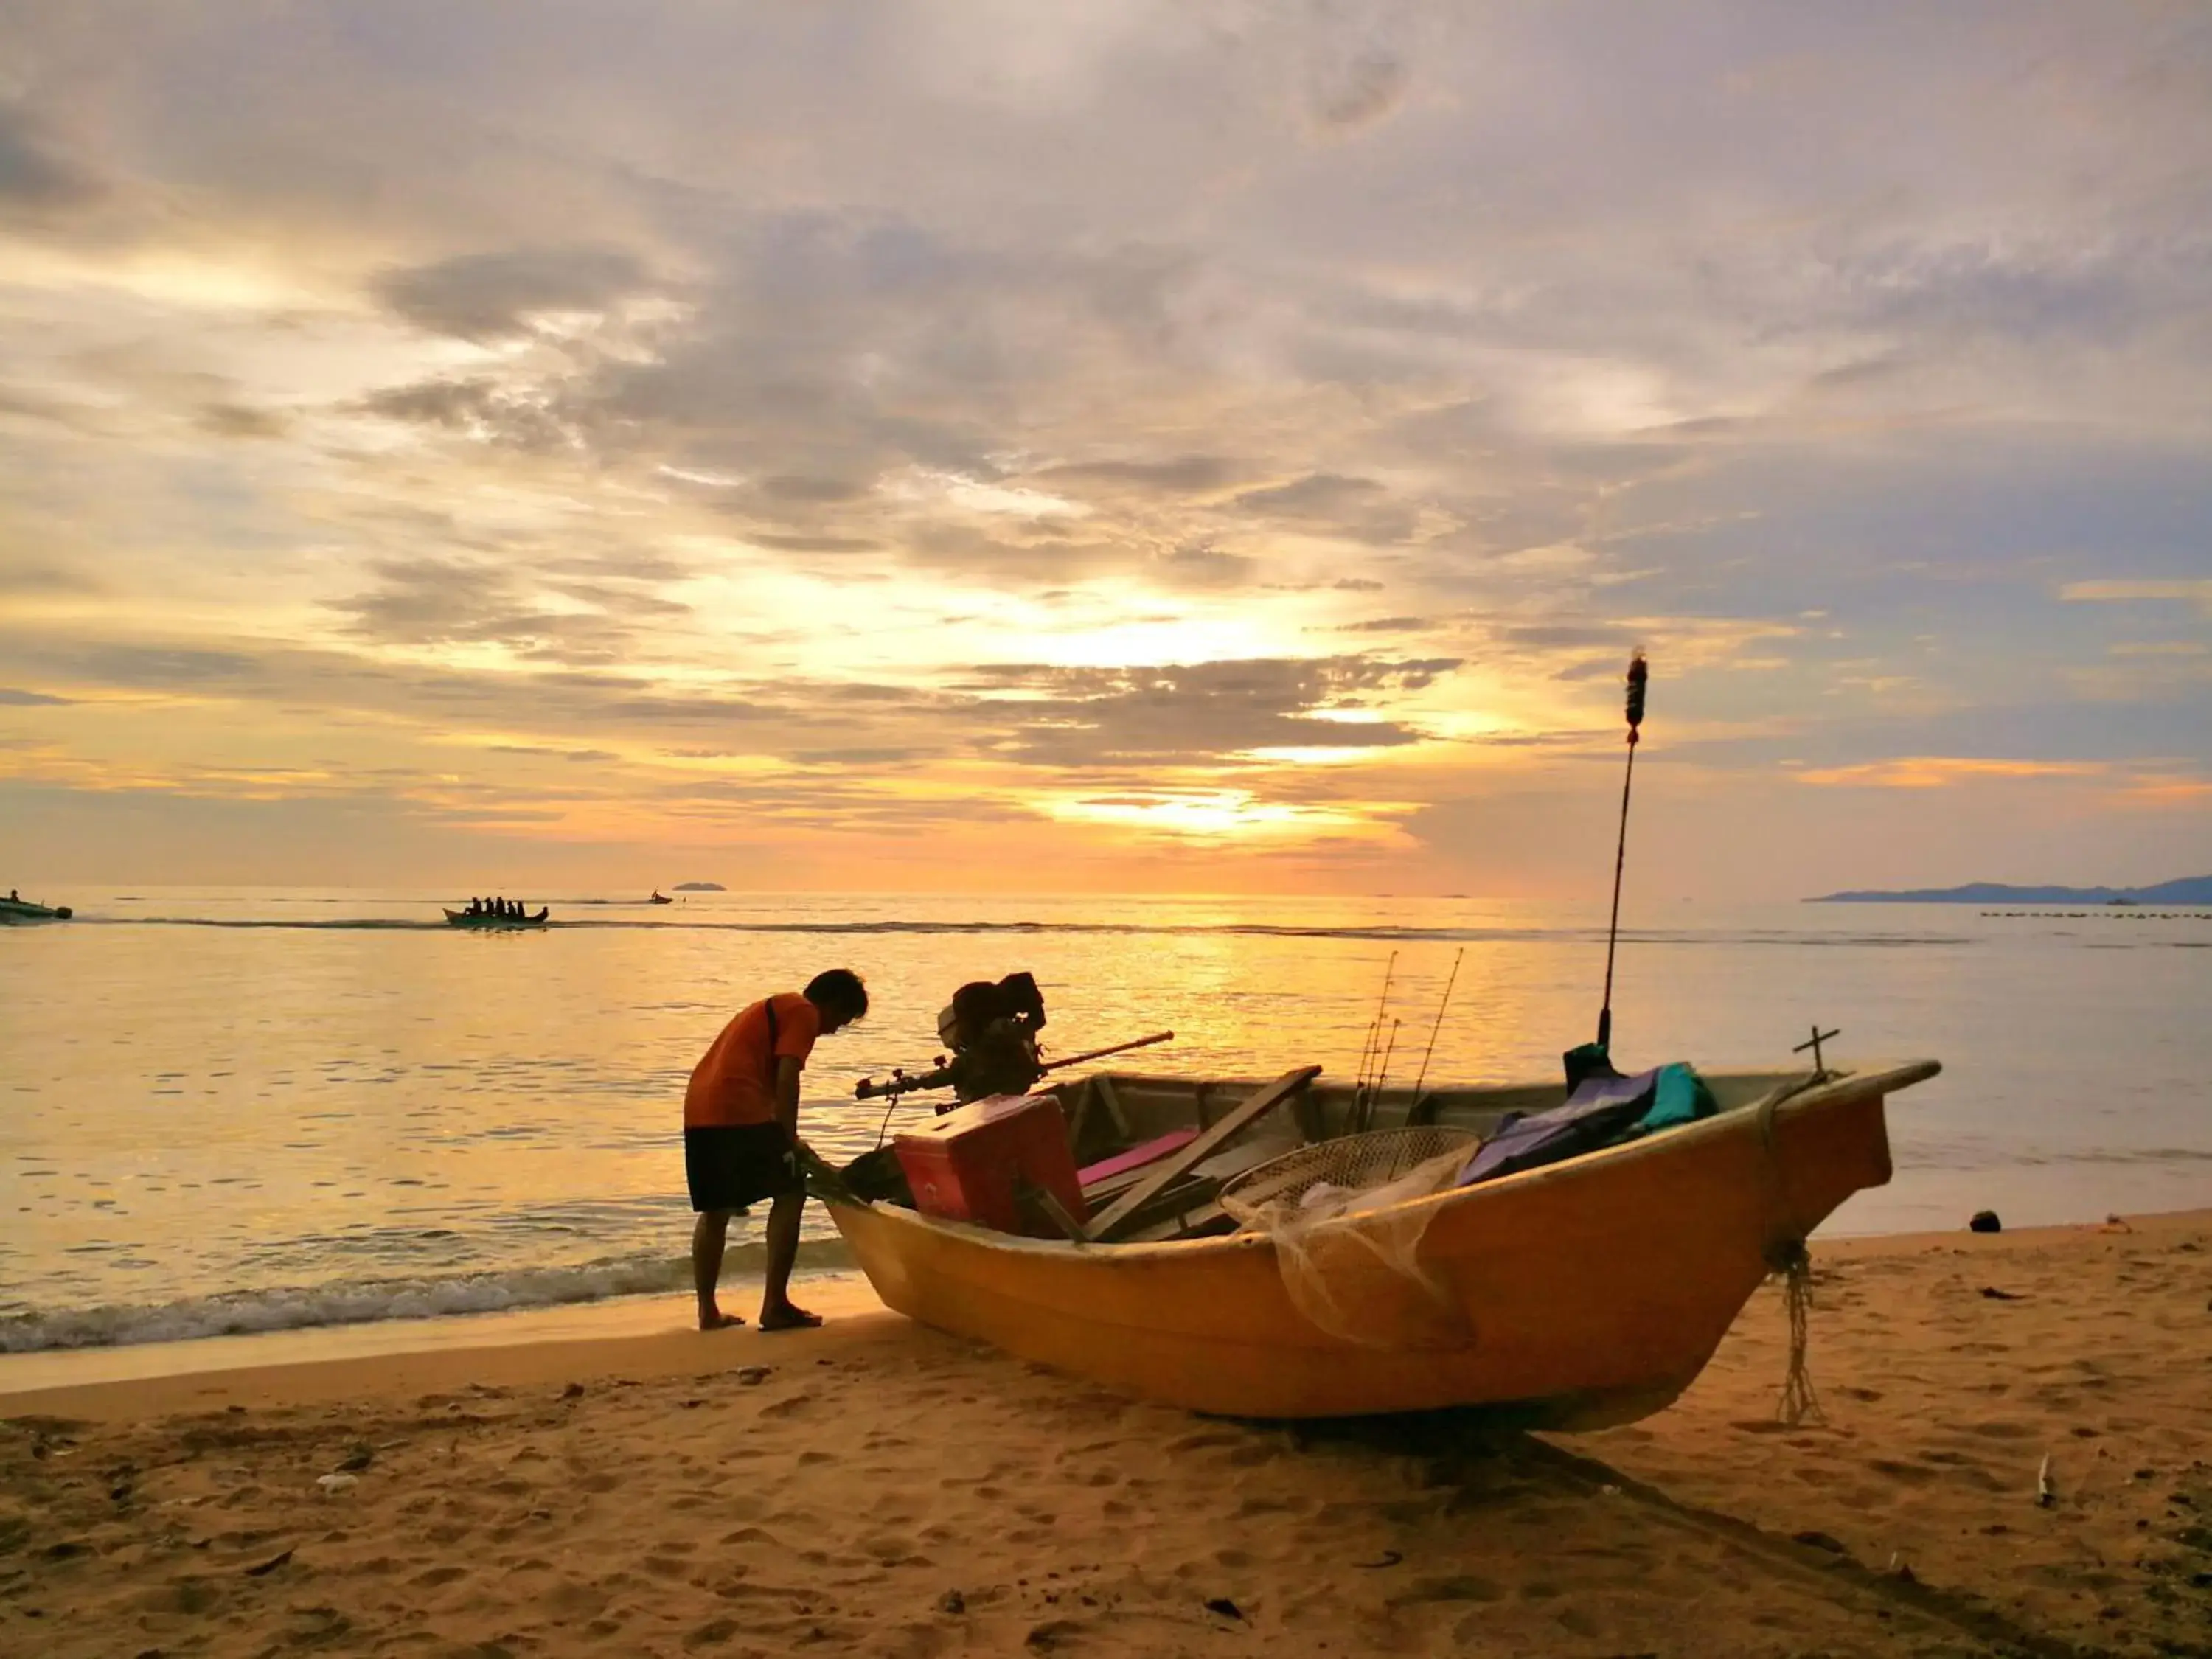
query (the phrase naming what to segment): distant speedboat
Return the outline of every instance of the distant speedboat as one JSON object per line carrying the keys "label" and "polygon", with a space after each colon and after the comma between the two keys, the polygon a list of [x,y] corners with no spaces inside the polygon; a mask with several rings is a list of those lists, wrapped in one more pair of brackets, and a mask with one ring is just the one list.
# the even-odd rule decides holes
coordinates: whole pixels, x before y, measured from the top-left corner
{"label": "distant speedboat", "polygon": [[0,899],[0,924],[5,924],[70,920],[74,913],[69,906],[50,907],[10,896]]}
{"label": "distant speedboat", "polygon": [[661,894],[657,889],[651,893],[649,902],[657,905],[672,904],[674,901],[672,897]]}
{"label": "distant speedboat", "polygon": [[493,914],[471,915],[467,912],[445,908],[443,913],[449,924],[460,927],[494,930],[507,930],[539,927],[545,926],[550,915],[550,907],[545,907],[532,914],[506,915]]}

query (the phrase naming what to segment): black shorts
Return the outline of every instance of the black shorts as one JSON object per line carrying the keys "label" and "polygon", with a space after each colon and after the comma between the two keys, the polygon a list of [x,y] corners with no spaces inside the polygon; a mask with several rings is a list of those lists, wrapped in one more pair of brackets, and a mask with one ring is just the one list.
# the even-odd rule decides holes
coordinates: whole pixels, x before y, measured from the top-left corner
{"label": "black shorts", "polygon": [[695,1212],[740,1210],[760,1201],[804,1191],[793,1142],[781,1123],[685,1127],[685,1164],[690,1197]]}

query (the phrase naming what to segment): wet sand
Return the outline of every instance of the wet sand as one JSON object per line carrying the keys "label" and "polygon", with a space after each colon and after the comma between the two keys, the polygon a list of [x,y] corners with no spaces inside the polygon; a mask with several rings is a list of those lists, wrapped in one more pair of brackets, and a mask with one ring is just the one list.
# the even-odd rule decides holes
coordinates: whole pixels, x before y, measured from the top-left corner
{"label": "wet sand", "polygon": [[1818,1248],[1810,1368],[1828,1420],[1790,1430],[1775,1420],[1788,1337],[1779,1292],[1762,1291],[1685,1400],[1637,1426],[1581,1437],[1519,1437],[1464,1415],[1286,1428],[1224,1422],[1122,1401],[874,1311],[862,1286],[828,1291],[839,1318],[817,1334],[690,1333],[678,1300],[464,1330],[355,1337],[343,1354],[251,1338],[233,1352],[289,1362],[151,1376],[160,1352],[0,1364],[0,1652],[65,1656],[311,1653],[467,1655],[874,1654],[2212,1654],[2212,1212],[2096,1228],[1846,1242]]}

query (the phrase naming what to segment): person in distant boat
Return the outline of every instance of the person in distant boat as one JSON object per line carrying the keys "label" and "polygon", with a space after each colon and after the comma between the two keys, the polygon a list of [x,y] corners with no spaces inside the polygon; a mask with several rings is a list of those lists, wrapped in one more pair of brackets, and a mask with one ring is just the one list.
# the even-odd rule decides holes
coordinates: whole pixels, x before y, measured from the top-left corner
{"label": "person in distant boat", "polygon": [[797,1251],[805,1194],[799,1160],[797,1123],[800,1075],[817,1037],[836,1032],[866,1015],[869,1000],[861,978],[841,967],[816,975],[802,994],[779,993],[751,1004],[730,1020],[694,1070],[686,1091],[684,1115],[686,1179],[696,1220],[692,1255],[699,1328],[708,1331],[742,1324],[742,1319],[720,1310],[716,1293],[730,1217],[765,1199],[772,1202],[766,1231],[766,1279],[758,1323],[763,1332],[820,1325],[820,1318],[791,1303],[787,1288]]}

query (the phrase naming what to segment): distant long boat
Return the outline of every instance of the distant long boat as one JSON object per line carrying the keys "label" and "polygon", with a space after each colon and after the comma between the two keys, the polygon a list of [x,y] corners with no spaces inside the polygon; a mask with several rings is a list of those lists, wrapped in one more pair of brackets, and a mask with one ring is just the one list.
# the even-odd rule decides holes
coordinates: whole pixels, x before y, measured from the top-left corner
{"label": "distant long boat", "polygon": [[0,923],[13,923],[70,920],[74,914],[69,906],[50,907],[15,898],[0,898]]}
{"label": "distant long boat", "polygon": [[550,907],[544,907],[535,913],[515,915],[485,914],[471,915],[467,912],[445,908],[443,913],[449,924],[460,927],[497,930],[538,927],[547,924]]}

